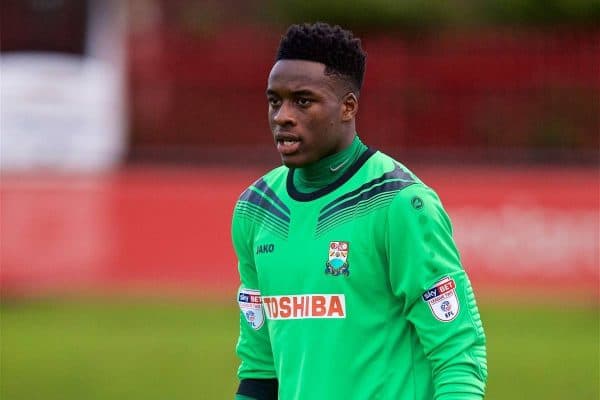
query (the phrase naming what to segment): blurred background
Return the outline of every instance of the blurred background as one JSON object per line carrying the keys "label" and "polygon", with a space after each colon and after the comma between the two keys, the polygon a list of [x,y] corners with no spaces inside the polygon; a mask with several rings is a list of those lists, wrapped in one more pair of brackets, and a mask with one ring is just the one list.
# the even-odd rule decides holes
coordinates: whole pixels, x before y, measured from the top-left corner
{"label": "blurred background", "polygon": [[231,212],[238,195],[260,175],[279,164],[266,119],[265,85],[280,37],[290,23],[322,21],[341,24],[361,38],[369,57],[357,124],[362,141],[399,159],[439,193],[453,222],[456,241],[478,297],[488,337],[490,373],[488,399],[597,399],[599,395],[599,266],[600,0],[465,0],[458,2],[415,0],[300,1],[244,0],[4,0],[0,6],[0,202],[0,285],[1,289],[0,392],[1,399],[231,399],[236,386],[234,348],[237,334],[236,263],[229,237]]}

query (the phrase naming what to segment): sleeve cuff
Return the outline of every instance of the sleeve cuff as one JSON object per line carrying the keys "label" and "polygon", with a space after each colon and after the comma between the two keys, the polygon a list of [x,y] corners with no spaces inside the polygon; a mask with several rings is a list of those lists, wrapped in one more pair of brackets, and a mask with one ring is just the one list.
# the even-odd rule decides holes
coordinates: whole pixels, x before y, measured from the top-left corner
{"label": "sleeve cuff", "polygon": [[237,400],[277,400],[278,396],[278,383],[277,379],[241,379],[235,398]]}

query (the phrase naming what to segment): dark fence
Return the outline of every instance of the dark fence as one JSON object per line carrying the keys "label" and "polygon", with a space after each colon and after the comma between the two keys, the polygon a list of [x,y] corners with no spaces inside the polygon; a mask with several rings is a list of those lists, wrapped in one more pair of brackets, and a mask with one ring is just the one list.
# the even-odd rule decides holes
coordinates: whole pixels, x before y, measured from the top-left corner
{"label": "dark fence", "polygon": [[[598,155],[598,139],[600,126],[600,30],[534,30],[494,29],[417,35],[383,34],[361,35],[369,57],[357,128],[365,141],[388,152],[428,160],[450,160],[596,162]],[[266,118],[265,85],[280,33],[261,28],[227,28],[218,33],[193,34],[163,26],[159,29],[133,31],[130,36],[131,140],[131,159],[147,161],[169,160],[198,162],[228,159],[254,161],[275,160]]]}

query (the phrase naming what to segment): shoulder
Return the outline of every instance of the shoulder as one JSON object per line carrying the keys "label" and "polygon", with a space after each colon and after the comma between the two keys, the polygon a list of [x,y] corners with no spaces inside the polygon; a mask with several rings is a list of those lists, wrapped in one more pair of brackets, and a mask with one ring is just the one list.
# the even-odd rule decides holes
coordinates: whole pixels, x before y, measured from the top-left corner
{"label": "shoulder", "polygon": [[415,183],[407,187],[396,195],[392,204],[394,208],[401,208],[409,210],[418,211],[425,213],[432,213],[441,207],[441,202],[436,192],[432,189],[421,182],[415,182]]}
{"label": "shoulder", "polygon": [[403,192],[428,189],[419,177],[403,164],[385,153],[376,150],[361,169],[359,180],[365,182],[369,185],[384,191],[392,191],[398,194]]}
{"label": "shoulder", "polygon": [[376,151],[366,165],[369,170],[369,174],[374,177],[379,176],[378,180],[382,186],[388,186],[394,188],[395,195],[391,206],[395,208],[399,207],[417,210],[430,211],[441,206],[440,200],[436,192],[419,178],[416,174],[405,165],[392,157],[382,152]]}
{"label": "shoulder", "polygon": [[289,169],[284,166],[280,166],[271,170],[255,181],[250,185],[239,195],[238,200],[239,201],[250,195],[253,192],[260,191],[258,192],[271,191],[278,192],[284,188],[285,188],[285,183]]}
{"label": "shoulder", "polygon": [[371,157],[367,161],[364,166],[364,170],[370,177],[376,177],[385,175],[387,177],[409,181],[415,183],[422,183],[422,181],[405,165],[387,154],[380,151],[374,151]]}
{"label": "shoulder", "polygon": [[284,166],[273,169],[250,185],[247,189],[242,192],[237,201],[234,210],[234,223],[243,220],[250,221],[252,224],[257,223],[263,223],[269,226],[273,224],[286,229],[289,225],[291,213],[289,208],[281,198],[284,198],[285,184],[288,169]]}
{"label": "shoulder", "polygon": [[392,214],[400,207],[410,206],[413,197],[418,197],[415,202],[429,198],[431,190],[411,171],[401,163],[384,153],[377,151],[372,153],[370,157],[341,189],[342,194],[325,206],[323,219],[332,218],[344,210],[349,213],[351,209],[356,214],[382,216],[380,211],[393,209]]}
{"label": "shoulder", "polygon": [[443,206],[442,202],[436,191],[431,188],[419,180],[397,192],[388,209],[388,217],[393,220],[401,220],[405,228],[410,226],[415,227],[425,228],[430,225],[435,226],[441,226],[450,231],[452,230],[450,221],[447,213]]}

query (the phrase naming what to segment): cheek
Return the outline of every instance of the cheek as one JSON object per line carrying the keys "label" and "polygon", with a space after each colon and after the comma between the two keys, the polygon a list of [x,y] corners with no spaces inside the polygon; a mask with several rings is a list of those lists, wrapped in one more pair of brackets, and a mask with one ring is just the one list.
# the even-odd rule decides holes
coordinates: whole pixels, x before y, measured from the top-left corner
{"label": "cheek", "polygon": [[319,129],[322,131],[329,130],[336,127],[338,119],[337,118],[337,113],[333,110],[329,109],[327,112],[323,112],[316,115],[311,119],[311,123],[314,127]]}
{"label": "cheek", "polygon": [[339,109],[335,107],[323,107],[313,113],[307,114],[303,120],[306,130],[311,133],[311,142],[317,141],[320,148],[321,147],[329,147],[336,142],[336,133],[339,128],[339,120],[338,115]]}
{"label": "cheek", "polygon": [[275,122],[273,117],[274,113],[271,111],[269,111],[267,115],[268,123],[271,130],[273,131],[277,125]]}
{"label": "cheek", "polygon": [[335,121],[330,118],[317,119],[319,120],[313,119],[309,124],[308,128],[313,134],[313,140],[319,141],[321,144],[325,144],[331,142],[333,134],[335,131]]}

